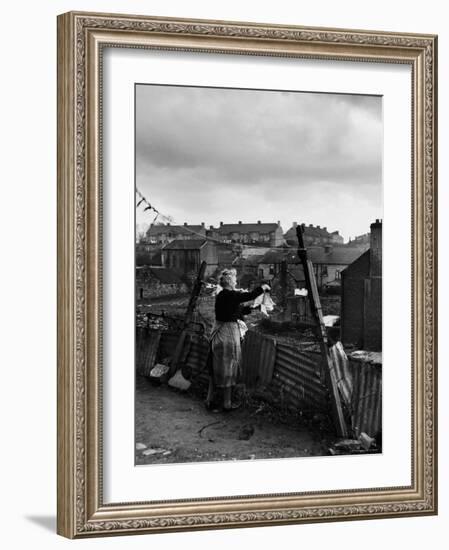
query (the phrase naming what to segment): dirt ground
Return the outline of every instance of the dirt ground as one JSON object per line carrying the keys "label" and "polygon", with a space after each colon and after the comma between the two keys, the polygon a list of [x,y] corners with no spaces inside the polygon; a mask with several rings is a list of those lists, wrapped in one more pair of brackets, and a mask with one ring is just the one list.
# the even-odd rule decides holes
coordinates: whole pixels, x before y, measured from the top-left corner
{"label": "dirt ground", "polygon": [[328,449],[334,440],[332,435],[320,429],[319,425],[301,425],[297,418],[286,420],[270,413],[262,406],[250,406],[230,412],[210,412],[206,410],[201,396],[192,392],[182,393],[165,385],[155,386],[145,378],[138,376],[136,386],[136,402],[135,461],[136,465],[161,463],[175,463],[198,462],[316,456],[329,454]]}

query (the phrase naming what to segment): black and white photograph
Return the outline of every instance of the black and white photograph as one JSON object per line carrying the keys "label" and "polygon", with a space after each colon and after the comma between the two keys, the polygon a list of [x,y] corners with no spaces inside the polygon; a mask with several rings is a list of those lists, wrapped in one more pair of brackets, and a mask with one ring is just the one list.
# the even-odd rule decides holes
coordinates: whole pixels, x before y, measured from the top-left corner
{"label": "black and white photograph", "polygon": [[382,453],[382,446],[382,398],[382,318],[383,123],[382,96],[293,91],[182,86],[141,83],[135,85],[135,465],[278,459]]}

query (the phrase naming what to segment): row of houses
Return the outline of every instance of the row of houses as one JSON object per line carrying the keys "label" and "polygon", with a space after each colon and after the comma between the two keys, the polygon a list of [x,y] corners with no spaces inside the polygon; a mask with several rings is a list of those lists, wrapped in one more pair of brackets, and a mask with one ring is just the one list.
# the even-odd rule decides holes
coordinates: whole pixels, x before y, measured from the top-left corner
{"label": "row of houses", "polygon": [[[295,249],[290,247],[281,247],[277,249],[253,249],[259,253],[237,256],[224,245],[205,239],[178,239],[166,244],[160,251],[160,265],[146,265],[136,267],[136,291],[138,299],[172,294],[180,294],[188,292],[188,280],[196,275],[200,265],[205,260],[207,264],[206,277],[212,276],[225,267],[233,267],[237,269],[240,287],[250,287],[257,282],[264,281],[269,282],[274,289],[280,282],[281,274],[284,273],[284,289],[288,295],[294,296],[293,289],[305,287],[305,279],[303,269]],[[352,343],[360,348],[371,350],[380,350],[382,346],[382,222],[378,220],[371,224],[367,251],[355,246],[307,246],[308,256],[314,267],[317,285],[320,290],[336,285],[341,296],[341,331],[343,343]]]}
{"label": "row of houses", "polygon": [[[296,235],[297,222],[293,222],[292,226],[285,234],[279,221],[275,222],[263,223],[259,220],[255,223],[245,223],[241,221],[229,224],[221,222],[218,227],[210,226],[206,228],[205,224],[195,225],[190,225],[186,223],[182,225],[160,224],[152,225],[147,231],[142,244],[164,246],[172,241],[181,240],[188,240],[209,239],[229,244],[254,244],[275,247],[285,244],[295,246],[297,242]],[[303,225],[304,241],[306,246],[319,245],[342,245],[345,241],[338,231],[329,232],[326,227],[310,225]]]}
{"label": "row of houses", "polygon": [[[252,254],[247,253],[243,255],[223,244],[206,239],[177,239],[168,243],[159,249],[153,249],[154,254],[147,264],[160,266],[171,270],[180,276],[194,277],[203,261],[207,262],[206,277],[214,276],[220,269],[232,267],[236,269],[239,277],[240,284],[245,287],[251,286],[254,282],[262,280],[270,282],[278,277],[283,263],[287,264],[288,272],[291,280],[299,289],[304,283],[304,274],[295,248],[286,246],[277,248],[261,247],[255,248]],[[334,246],[329,244],[324,246],[308,246],[308,255],[314,266],[318,288],[322,289],[334,281],[340,281],[342,271],[354,262],[363,252],[361,248],[353,247]]]}

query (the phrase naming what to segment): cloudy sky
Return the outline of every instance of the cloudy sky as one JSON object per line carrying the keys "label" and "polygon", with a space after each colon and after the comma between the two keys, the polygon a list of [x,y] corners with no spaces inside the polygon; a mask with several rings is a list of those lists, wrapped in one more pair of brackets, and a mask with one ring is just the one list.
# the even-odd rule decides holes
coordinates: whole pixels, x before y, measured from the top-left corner
{"label": "cloudy sky", "polygon": [[[285,232],[293,222],[327,226],[329,231],[338,230],[346,239],[369,231],[369,224],[377,218],[382,218],[382,105],[380,97],[330,94],[147,85],[136,85],[136,180],[138,189],[163,213],[171,216],[174,223],[218,225],[221,220],[226,223],[280,220]],[[136,215],[136,223],[151,222],[154,218],[140,207]]]}

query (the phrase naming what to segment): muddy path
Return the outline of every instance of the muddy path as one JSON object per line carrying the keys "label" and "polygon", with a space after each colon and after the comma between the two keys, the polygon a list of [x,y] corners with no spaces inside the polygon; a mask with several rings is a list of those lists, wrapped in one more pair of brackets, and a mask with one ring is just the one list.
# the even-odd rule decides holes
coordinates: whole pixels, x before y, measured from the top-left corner
{"label": "muddy path", "polygon": [[215,413],[206,411],[201,397],[196,393],[181,393],[166,386],[154,386],[146,378],[138,377],[136,387],[136,402],[135,461],[136,465],[146,464],[199,462],[317,456],[329,454],[328,449],[334,439],[332,435],[323,431],[317,426],[301,426],[297,420],[282,421],[275,415],[267,414],[263,407],[249,407],[230,412]]}

